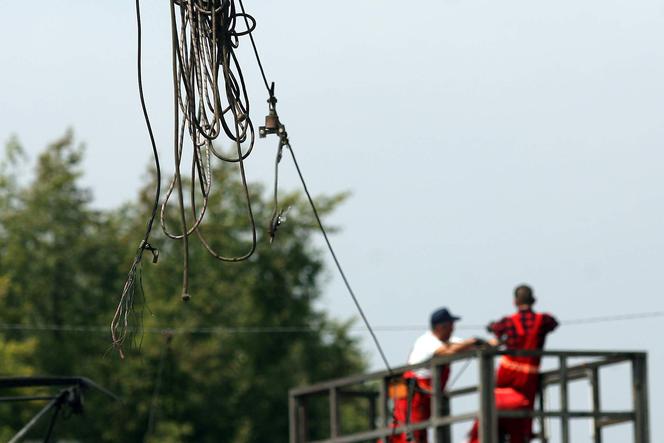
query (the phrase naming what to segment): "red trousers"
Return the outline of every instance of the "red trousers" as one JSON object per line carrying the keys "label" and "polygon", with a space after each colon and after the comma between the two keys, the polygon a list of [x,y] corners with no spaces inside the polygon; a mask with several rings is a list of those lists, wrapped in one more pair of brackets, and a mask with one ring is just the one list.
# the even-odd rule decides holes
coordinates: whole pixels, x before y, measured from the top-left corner
{"label": "red trousers", "polygon": [[[539,379],[537,374],[525,374],[512,371],[501,366],[498,370],[495,390],[496,408],[502,410],[533,409],[535,397],[537,393]],[[529,443],[532,437],[532,418],[500,418],[498,421],[499,435],[509,436],[511,443]],[[476,421],[470,433],[470,443],[479,443],[479,435],[478,422]]]}
{"label": "red trousers", "polygon": [[[415,423],[424,421],[430,418],[430,412],[431,396],[416,390],[413,395],[411,408],[410,423]],[[407,412],[407,398],[400,398],[395,400],[394,409],[394,417],[397,421],[396,426],[402,426],[406,424]],[[421,430],[413,431],[414,443],[427,443],[428,440],[426,428]],[[407,443],[407,434],[401,433],[387,439],[388,443]]]}
{"label": "red trousers", "polygon": [[[432,391],[432,386],[431,379],[418,377],[410,371],[404,373],[404,379],[409,380],[414,380],[417,386],[412,395],[410,421],[407,420],[408,410],[408,401],[406,397],[394,398],[394,418],[396,422],[391,427],[398,427],[403,426],[408,422],[413,424],[428,420],[431,415],[431,395],[427,393]],[[428,433],[427,429],[413,431],[413,439],[412,443],[428,443]],[[402,433],[386,438],[387,443],[404,443],[408,442],[406,433]],[[445,365],[440,374],[440,388],[444,389],[450,374],[450,367]],[[380,439],[378,443],[383,443]]]}

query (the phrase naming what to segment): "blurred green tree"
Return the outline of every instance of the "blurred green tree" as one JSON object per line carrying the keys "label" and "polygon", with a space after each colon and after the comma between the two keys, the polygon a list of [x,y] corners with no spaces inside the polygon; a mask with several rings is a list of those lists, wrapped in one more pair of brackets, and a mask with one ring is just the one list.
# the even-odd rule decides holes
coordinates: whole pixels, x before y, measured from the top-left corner
{"label": "blurred green tree", "polygon": [[[86,398],[86,417],[73,417],[58,426],[58,436],[88,442],[286,442],[288,433],[287,390],[293,386],[361,371],[365,364],[356,342],[348,334],[349,323],[338,324],[317,307],[323,269],[321,254],[311,243],[316,224],[299,193],[282,196],[282,204],[291,206],[288,221],[280,229],[276,241],[270,246],[264,226],[273,211],[260,186],[252,185],[252,200],[259,225],[259,246],[253,258],[241,263],[223,263],[214,259],[196,241],[191,241],[191,302],[181,302],[181,242],[166,239],[157,226],[150,242],[161,250],[159,263],[155,265],[144,259],[142,278],[145,296],[143,332],[138,332],[125,360],[121,361],[110,347],[110,332],[83,334],[65,329],[69,325],[96,327],[109,324],[130,262],[151,207],[154,177],[149,178],[137,201],[117,210],[103,211],[93,209],[91,193],[80,184],[83,147],[75,142],[71,131],[51,145],[39,156],[32,180],[21,180],[18,172],[26,163],[19,142],[11,140],[0,168],[0,324],[5,325],[49,325],[53,331],[28,331],[5,327],[0,334],[0,354],[14,362],[1,368],[3,375],[47,374],[87,376],[120,395],[124,402],[115,402],[91,393]],[[211,245],[229,255],[247,247],[247,216],[240,183],[232,166],[221,166],[214,170],[214,184],[203,230]],[[39,406],[0,405],[0,436],[19,428]],[[311,330],[286,333],[254,333],[251,328],[267,328],[285,326],[307,326]],[[321,214],[329,214],[345,195],[318,199]],[[161,334],[153,332],[167,328],[178,328]]]}

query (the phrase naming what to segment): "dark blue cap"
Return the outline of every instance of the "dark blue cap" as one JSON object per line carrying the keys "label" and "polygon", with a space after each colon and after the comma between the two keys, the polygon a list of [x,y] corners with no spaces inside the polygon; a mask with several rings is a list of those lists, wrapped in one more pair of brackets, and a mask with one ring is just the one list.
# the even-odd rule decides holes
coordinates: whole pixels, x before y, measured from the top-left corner
{"label": "dark blue cap", "polygon": [[452,322],[462,319],[458,317],[451,314],[447,308],[440,308],[432,313],[431,318],[431,327],[433,327],[437,324],[447,322]]}

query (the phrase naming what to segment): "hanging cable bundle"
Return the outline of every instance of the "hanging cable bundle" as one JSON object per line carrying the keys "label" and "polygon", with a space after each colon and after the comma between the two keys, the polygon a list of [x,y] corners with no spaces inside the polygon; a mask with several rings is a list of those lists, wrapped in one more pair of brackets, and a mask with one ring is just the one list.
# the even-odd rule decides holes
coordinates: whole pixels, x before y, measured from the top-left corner
{"label": "hanging cable bundle", "polygon": [[[249,113],[249,100],[241,67],[235,53],[239,45],[239,37],[248,35],[268,94],[269,113],[259,131],[261,137],[276,133],[279,141],[275,161],[273,211],[268,230],[271,243],[280,225],[284,222],[286,209],[279,210],[278,191],[278,174],[284,148],[288,149],[314,215],[337,268],[356,307],[371,335],[388,371],[392,371],[384,352],[343,271],[330,242],[296,159],[285,128],[277,115],[274,83],[269,85],[252,33],[256,26],[254,18],[245,11],[242,0],[170,0],[172,39],[172,70],[174,94],[173,139],[175,173],[167,189],[161,208],[160,219],[163,232],[169,238],[182,241],[184,257],[182,299],[189,300],[189,237],[195,234],[207,251],[217,259],[230,262],[242,261],[250,257],[256,249],[257,237],[244,165],[254,146],[255,132]],[[225,162],[238,163],[251,233],[251,244],[243,255],[228,257],[216,252],[205,239],[201,227],[208,205],[213,181],[211,163],[214,158]],[[138,32],[138,78],[140,98],[153,149],[157,171],[157,186],[153,209],[146,231],[133,262],[111,325],[113,344],[123,357],[122,345],[132,329],[130,322],[134,308],[135,295],[142,292],[140,273],[141,258],[145,250],[150,250],[156,263],[159,252],[148,243],[160,196],[160,171],[158,154],[144,100],[141,73],[141,25],[139,0],[136,0]],[[184,193],[182,171],[186,133],[192,152],[189,168],[190,190],[187,201]],[[173,192],[177,197],[179,228],[177,232],[168,228],[166,218],[167,207]],[[236,152],[232,155],[225,154],[215,148],[213,142],[223,135],[230,140]],[[196,200],[199,195],[202,201],[197,208]]]}
{"label": "hanging cable bundle", "polygon": [[[252,16],[237,10],[234,0],[170,0],[172,36],[172,67],[174,98],[174,128],[173,141],[175,173],[167,188],[160,212],[160,220],[163,232],[171,239],[182,241],[184,257],[182,299],[189,300],[189,237],[195,234],[207,251],[221,261],[237,262],[248,258],[255,252],[257,237],[244,165],[244,161],[252,151],[255,139],[254,127],[249,115],[249,100],[242,71],[235,53],[241,36],[250,35],[256,24]],[[222,162],[238,163],[251,233],[251,242],[244,254],[236,256],[225,256],[214,250],[206,240],[201,230],[201,225],[205,215],[212,186],[212,161],[216,158]],[[140,269],[143,252],[147,249],[153,253],[155,263],[159,252],[148,243],[159,202],[161,174],[157,150],[144,99],[141,66],[141,21],[139,0],[136,0],[138,39],[138,81],[140,98],[153,149],[157,171],[157,186],[153,209],[145,234],[132,263],[111,326],[113,344],[123,357],[122,346],[128,335],[136,296],[140,291]],[[166,215],[169,202],[174,193],[177,199],[178,228],[172,229],[168,226]],[[227,155],[214,147],[213,142],[223,136],[231,142],[235,152]],[[183,187],[183,168],[187,168],[190,190],[186,197]],[[188,167],[183,162],[185,145],[190,146],[192,152]]]}
{"label": "hanging cable bundle", "polygon": [[[190,299],[188,278],[189,262],[189,237],[195,234],[209,253],[219,260],[232,262],[244,260],[252,255],[256,246],[256,229],[244,166],[244,161],[253,149],[255,138],[254,128],[249,113],[249,102],[244,79],[235,51],[239,44],[239,37],[250,34],[255,29],[255,20],[248,14],[237,11],[234,0],[171,0],[171,11],[174,101],[174,148],[175,174],[168,187],[161,209],[161,223],[163,231],[169,238],[182,241],[184,260],[182,298],[186,300]],[[211,162],[213,158],[228,162],[238,163],[251,231],[251,244],[243,255],[227,257],[213,250],[205,238],[200,228],[207,208],[212,183]],[[182,165],[185,134],[189,135],[192,151],[190,170],[191,187],[187,203],[183,192]],[[180,231],[175,232],[168,228],[165,217],[166,209],[174,191],[177,197]],[[224,134],[234,145],[235,155],[227,155],[216,149],[212,142]],[[199,208],[196,203],[197,193],[202,200]],[[191,211],[191,224],[187,220],[187,213]]]}
{"label": "hanging cable bundle", "polygon": [[144,97],[142,74],[142,31],[140,9],[140,0],[136,0],[135,5],[137,24],[137,70],[139,97],[150,140],[154,158],[156,173],[156,186],[152,209],[143,238],[136,252],[121,294],[120,299],[111,323],[112,344],[118,351],[121,358],[125,358],[121,347],[132,331],[132,319],[135,308],[136,294],[142,294],[141,265],[143,254],[146,250],[152,252],[154,264],[158,261],[159,254],[157,249],[150,245],[149,240],[158,207],[161,188],[161,168],[157,148]]}

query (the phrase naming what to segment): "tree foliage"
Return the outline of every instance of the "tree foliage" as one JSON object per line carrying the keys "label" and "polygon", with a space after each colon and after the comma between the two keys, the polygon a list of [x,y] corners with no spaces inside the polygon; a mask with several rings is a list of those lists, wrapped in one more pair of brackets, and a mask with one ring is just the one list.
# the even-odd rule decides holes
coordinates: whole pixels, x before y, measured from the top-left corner
{"label": "tree foliage", "polygon": [[[283,203],[291,206],[288,222],[281,227],[276,240],[270,247],[265,229],[260,229],[258,251],[249,261],[238,263],[219,263],[193,240],[191,254],[191,302],[180,301],[181,267],[181,245],[155,229],[151,243],[160,249],[160,260],[155,266],[145,259],[141,276],[144,290],[143,323],[125,360],[121,361],[110,345],[109,331],[83,333],[67,329],[71,326],[95,328],[109,324],[130,263],[151,208],[152,178],[140,193],[138,200],[114,211],[93,210],[91,193],[80,184],[83,149],[70,132],[47,147],[37,160],[32,180],[20,180],[26,160],[18,141],[11,140],[0,168],[0,325],[1,375],[77,375],[89,377],[124,398],[120,403],[90,392],[86,396],[86,417],[73,417],[57,426],[59,437],[93,442],[286,442],[288,433],[287,392],[290,387],[359,371],[365,366],[356,342],[348,336],[348,324],[338,324],[317,308],[323,264],[319,251],[313,247],[314,221],[299,193],[285,195]],[[239,181],[232,166],[215,169],[215,181],[204,231],[212,246],[231,255],[247,247],[247,219]],[[35,412],[39,405],[0,404],[0,439],[21,427]],[[259,227],[269,220],[272,209],[260,186],[253,186],[252,198]],[[286,326],[309,326],[311,331],[286,333],[251,333],[252,328],[276,328]],[[321,200],[322,213],[328,213],[343,198],[339,196]],[[47,331],[24,330],[10,325],[48,325]],[[154,333],[169,327],[177,330]]]}

